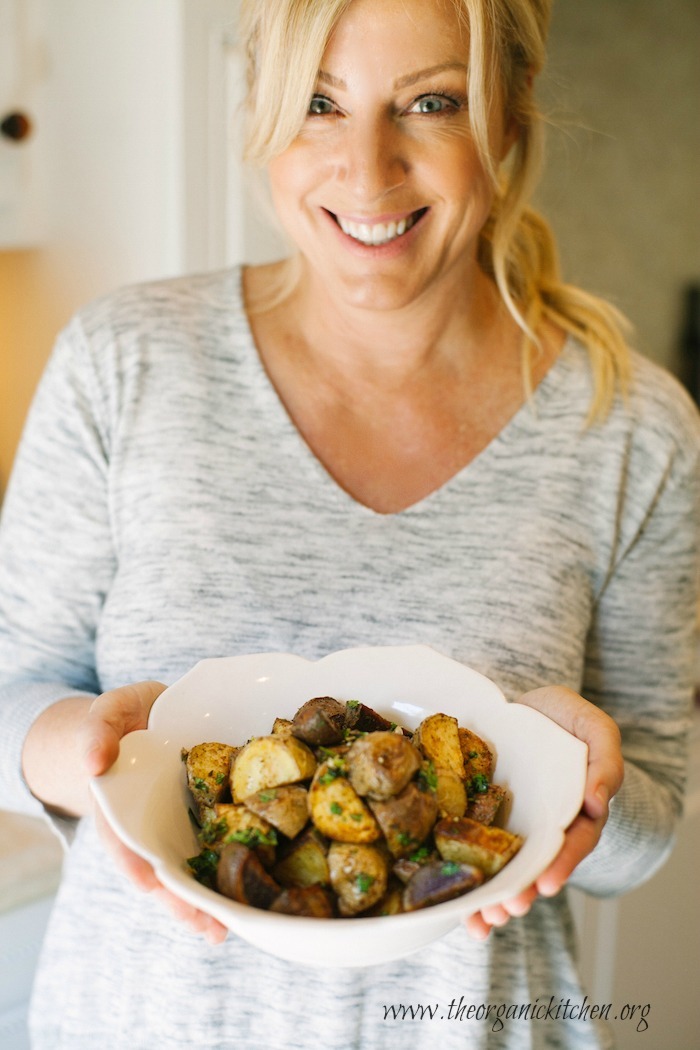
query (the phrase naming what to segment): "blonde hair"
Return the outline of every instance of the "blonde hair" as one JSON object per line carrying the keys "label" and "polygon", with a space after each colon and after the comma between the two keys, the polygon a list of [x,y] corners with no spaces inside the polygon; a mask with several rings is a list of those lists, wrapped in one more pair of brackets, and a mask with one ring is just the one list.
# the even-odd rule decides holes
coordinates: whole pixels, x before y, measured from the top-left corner
{"label": "blonde hair", "polygon": [[[629,373],[626,319],[611,304],[562,281],[555,240],[546,220],[528,205],[539,175],[543,141],[543,122],[533,100],[532,80],[543,69],[552,0],[450,0],[469,32],[468,102],[472,135],[495,188],[494,204],[480,239],[479,264],[494,280],[505,304],[523,332],[523,373],[526,390],[531,393],[533,361],[539,347],[538,333],[546,321],[553,322],[585,344],[591,360],[594,387],[588,421],[604,418],[619,387],[624,391]],[[303,125],[324,51],[333,28],[352,0],[242,0],[240,29],[247,60],[247,120],[245,160],[263,166],[289,146]],[[500,92],[506,115],[518,125],[518,137],[505,165],[500,166],[491,153],[488,130],[490,113]],[[286,273],[286,287],[279,287],[277,300],[289,292],[298,272],[292,261]]]}

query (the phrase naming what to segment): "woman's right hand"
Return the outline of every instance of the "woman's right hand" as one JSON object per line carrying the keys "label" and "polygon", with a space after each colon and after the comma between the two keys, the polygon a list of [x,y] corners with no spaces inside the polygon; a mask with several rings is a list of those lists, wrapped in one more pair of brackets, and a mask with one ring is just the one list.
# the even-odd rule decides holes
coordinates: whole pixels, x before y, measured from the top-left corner
{"label": "woman's right hand", "polygon": [[[111,767],[119,753],[120,741],[128,732],[147,728],[149,712],[155,700],[166,687],[161,683],[148,681],[111,690],[97,697],[90,706],[82,728],[84,745],[83,765],[89,777],[99,776]],[[96,825],[103,843],[118,867],[140,890],[154,895],[175,917],[206,938],[212,944],[221,943],[227,935],[227,929],[211,916],[184,901],[163,886],[151,865],[127,847],[112,830],[97,803],[93,799],[93,809]]]}

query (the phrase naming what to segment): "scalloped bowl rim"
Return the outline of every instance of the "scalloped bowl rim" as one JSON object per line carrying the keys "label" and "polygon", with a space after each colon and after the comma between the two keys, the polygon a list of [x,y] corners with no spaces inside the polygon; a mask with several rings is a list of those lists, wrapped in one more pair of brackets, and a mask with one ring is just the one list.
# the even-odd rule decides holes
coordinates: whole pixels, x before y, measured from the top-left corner
{"label": "scalloped bowl rim", "polygon": [[[411,954],[455,928],[476,909],[508,899],[529,886],[559,852],[565,829],[581,809],[588,757],[586,746],[550,719],[528,706],[508,702],[496,684],[481,674],[425,645],[364,647],[340,650],[315,661],[288,653],[263,653],[203,660],[162,693],[152,707],[147,730],[130,733],[121,742],[120,756],[111,768],[90,785],[112,829],[126,845],[153,864],[161,883],[184,899],[211,914],[231,930],[261,950],[302,965],[333,967],[364,966],[390,961]],[[488,740],[496,753],[495,781],[505,785],[513,795],[504,825],[526,838],[522,849],[498,875],[465,896],[419,911],[394,916],[323,920],[269,913],[232,901],[194,881],[185,860],[199,849],[188,815],[188,796],[179,752],[208,739],[235,744],[270,731],[274,717],[290,717],[304,701],[315,695],[332,695],[341,700],[359,699],[412,730],[425,715],[441,710]]]}

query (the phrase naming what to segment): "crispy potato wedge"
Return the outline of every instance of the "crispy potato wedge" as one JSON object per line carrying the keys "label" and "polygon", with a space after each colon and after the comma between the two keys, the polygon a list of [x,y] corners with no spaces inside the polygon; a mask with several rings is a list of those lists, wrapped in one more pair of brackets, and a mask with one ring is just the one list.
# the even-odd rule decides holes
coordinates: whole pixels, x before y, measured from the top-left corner
{"label": "crispy potato wedge", "polygon": [[306,788],[298,784],[290,784],[261,790],[243,800],[243,806],[266,821],[282,834],[291,839],[296,837],[303,829],[309,821],[308,792]]}
{"label": "crispy potato wedge", "polygon": [[[469,799],[466,811],[463,815],[479,823],[489,825],[493,823],[502,803],[506,798],[508,794],[505,788],[495,784],[489,784],[485,791],[477,793]],[[458,816],[462,814],[447,814]]]}
{"label": "crispy potato wedge", "polygon": [[436,779],[435,795],[438,806],[438,812],[441,817],[450,816],[463,816],[467,808],[467,794],[464,781],[451,771],[437,768],[435,771]]}
{"label": "crispy potato wedge", "polygon": [[376,847],[368,844],[341,842],[333,842],[330,847],[328,857],[332,888],[338,896],[338,908],[341,915],[351,916],[367,910],[383,898],[386,891],[388,876],[388,866],[384,853]]}
{"label": "crispy potato wedge", "polygon": [[333,768],[327,761],[319,766],[309,789],[309,806],[312,820],[321,833],[333,840],[352,843],[368,843],[380,838],[380,830],[372,814],[345,776],[334,774]]}
{"label": "crispy potato wedge", "polygon": [[186,769],[188,787],[201,819],[203,811],[226,799],[229,791],[229,776],[232,761],[239,749],[228,745],[216,742],[199,743],[188,750],[183,749],[182,756]]}
{"label": "crispy potato wedge", "polygon": [[286,784],[297,783],[311,778],[316,768],[316,760],[310,749],[302,742],[293,736],[271,735],[255,738],[247,743],[236,756],[231,771],[231,786],[233,801],[238,803],[260,791]]}
{"label": "crispy potato wedge", "polygon": [[495,875],[519,850],[523,841],[521,837],[497,827],[483,825],[465,817],[443,819],[436,824],[434,831],[436,847],[444,860],[477,867],[489,876]]}
{"label": "crispy potato wedge", "polygon": [[281,892],[281,888],[265,870],[256,854],[246,846],[234,842],[226,845],[220,854],[216,877],[216,887],[220,893],[240,903],[247,904],[257,908],[268,909]]}
{"label": "crispy potato wedge", "polygon": [[465,771],[464,776],[467,782],[476,776],[484,776],[489,782],[493,776],[494,756],[488,744],[475,733],[461,726],[458,731],[459,740],[464,762]]}
{"label": "crispy potato wedge", "polygon": [[293,720],[292,734],[312,747],[328,747],[342,742],[343,736],[345,713],[345,705],[331,697],[325,696],[311,699],[301,706],[295,714]]}
{"label": "crispy potato wedge", "polygon": [[345,758],[349,780],[357,794],[376,800],[385,800],[400,793],[420,767],[422,756],[406,736],[388,731],[375,731],[359,738],[352,744]]}
{"label": "crispy potato wedge", "polygon": [[414,852],[428,837],[438,816],[438,805],[434,794],[430,791],[422,791],[415,781],[411,781],[400,794],[384,801],[371,801],[370,807],[385,838],[388,848],[393,856],[398,858]]}
{"label": "crispy potato wedge", "polygon": [[273,870],[274,877],[284,887],[298,886],[302,887],[318,884],[327,886],[330,882],[330,876],[327,856],[329,847],[327,842],[317,829],[311,826],[292,842],[278,849],[278,861]]}
{"label": "crispy potato wedge", "polygon": [[438,904],[462,895],[484,882],[484,874],[478,868],[465,864],[442,860],[433,860],[420,867],[409,880],[403,891],[402,903],[405,911],[412,911]]}
{"label": "crispy potato wedge", "polygon": [[333,899],[329,891],[317,884],[303,887],[291,887],[284,889],[269,908],[271,912],[317,918],[332,918],[335,912]]}
{"label": "crispy potato wedge", "polygon": [[425,756],[433,762],[436,768],[451,772],[461,779],[465,778],[464,760],[459,738],[459,729],[457,719],[446,714],[433,714],[424,719],[417,728],[412,741]]}

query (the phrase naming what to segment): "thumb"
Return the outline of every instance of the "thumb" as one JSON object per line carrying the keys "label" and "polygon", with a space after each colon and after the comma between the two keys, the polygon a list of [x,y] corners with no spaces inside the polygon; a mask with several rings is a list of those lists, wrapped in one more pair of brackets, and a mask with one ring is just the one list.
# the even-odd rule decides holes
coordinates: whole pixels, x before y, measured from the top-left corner
{"label": "thumb", "polygon": [[149,711],[157,698],[167,686],[159,682],[149,681],[117,688],[102,694],[95,699],[91,705],[83,728],[85,743],[83,754],[84,767],[90,776],[97,776],[109,769],[119,755],[119,741],[127,733],[147,727]]}

